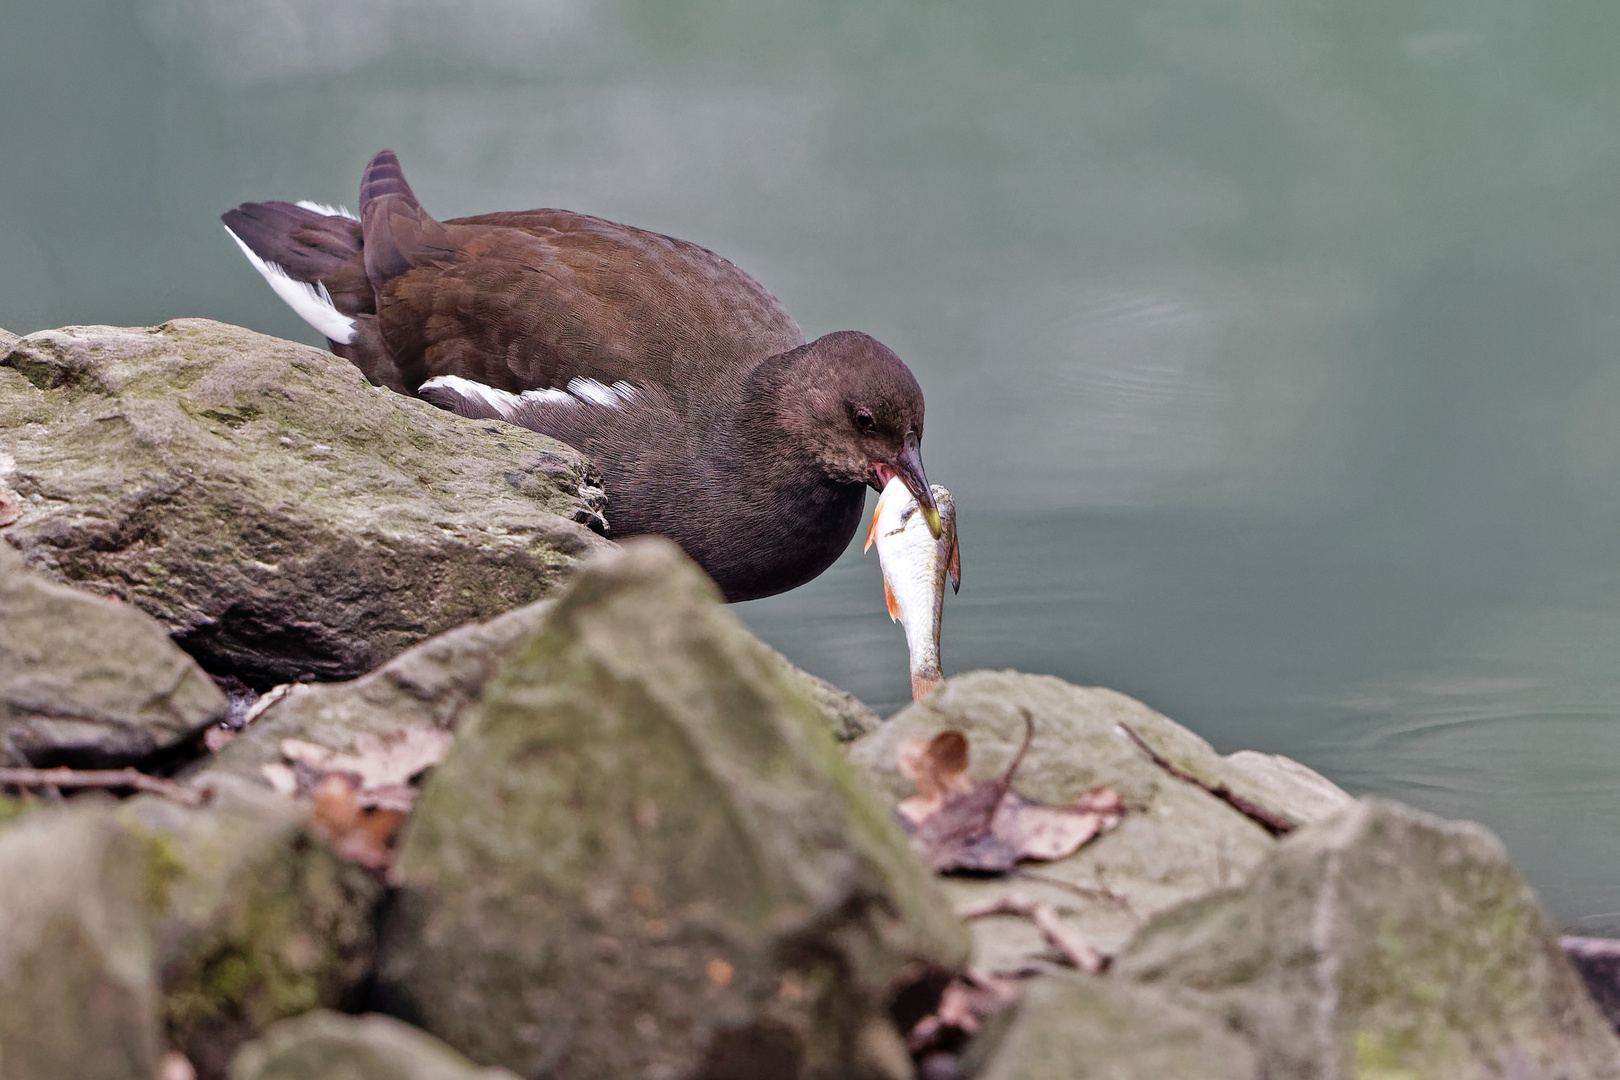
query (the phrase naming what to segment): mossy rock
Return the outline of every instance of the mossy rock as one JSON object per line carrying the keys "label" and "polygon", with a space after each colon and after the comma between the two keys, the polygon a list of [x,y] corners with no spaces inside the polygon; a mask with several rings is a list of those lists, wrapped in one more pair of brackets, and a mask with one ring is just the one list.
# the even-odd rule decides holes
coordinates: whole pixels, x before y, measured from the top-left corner
{"label": "mossy rock", "polygon": [[400,888],[384,931],[379,967],[380,1001],[481,1063],[563,1080],[636,1076],[836,1078],[907,1075],[910,1063],[885,1006],[896,984],[921,970],[954,968],[966,959],[967,936],[884,807],[847,763],[815,708],[770,652],[725,609],[711,583],[666,540],[641,540],[586,566],[538,630],[516,648],[464,723],[449,757],[427,781],[394,868]]}
{"label": "mossy rock", "polygon": [[[343,753],[353,752],[357,735],[390,736],[410,728],[456,729],[464,712],[482,696],[486,686],[510,654],[541,628],[555,601],[542,600],[485,621],[466,624],[422,642],[367,675],[345,683],[290,685],[215,756],[202,764],[203,776],[226,772],[261,781],[263,766],[281,761],[280,745],[285,738],[309,742]],[[772,651],[773,663],[817,708],[827,729],[842,740],[876,727],[878,717],[851,695],[797,668]]]}
{"label": "mossy rock", "polygon": [[1255,1046],[1265,1075],[1314,1080],[1351,1076],[1369,1080],[1499,1080],[1503,1077],[1553,1077],[1576,1080],[1620,1077],[1620,1042],[1588,996],[1532,892],[1509,864],[1501,842],[1477,824],[1445,821],[1390,802],[1370,799],[1282,840],[1245,887],[1218,893],[1163,915],[1142,931],[1117,961],[1114,976],[1158,989],[1183,1006],[1217,1017]]}
{"label": "mossy rock", "polygon": [[222,1077],[235,1048],[273,1022],[319,1007],[345,1004],[370,967],[374,954],[373,909],[382,889],[365,871],[336,857],[306,832],[309,807],[259,785],[230,775],[209,777],[212,800],[202,807],[188,807],[154,796],[139,796],[120,805],[115,816],[145,847],[151,894],[151,915],[162,993],[161,1019],[168,1044],[185,1052],[205,1080]]}
{"label": "mossy rock", "polygon": [[35,333],[0,349],[0,460],[10,471],[0,478],[20,500],[23,516],[0,533],[34,565],[61,580],[120,597],[156,617],[210,672],[234,674],[259,688],[304,677],[352,679],[434,633],[531,602],[554,591],[578,556],[608,544],[600,535],[602,498],[577,452],[539,434],[495,422],[472,422],[369,384],[349,362],[322,351],[207,320],[179,320],[149,329],[78,327]]}
{"label": "mossy rock", "polygon": [[108,800],[81,800],[75,805],[41,810],[0,825],[0,1074],[8,1080],[125,1080],[154,1077],[160,1044],[155,952],[147,917],[154,890],[161,884],[150,877],[149,848],[115,823]]}

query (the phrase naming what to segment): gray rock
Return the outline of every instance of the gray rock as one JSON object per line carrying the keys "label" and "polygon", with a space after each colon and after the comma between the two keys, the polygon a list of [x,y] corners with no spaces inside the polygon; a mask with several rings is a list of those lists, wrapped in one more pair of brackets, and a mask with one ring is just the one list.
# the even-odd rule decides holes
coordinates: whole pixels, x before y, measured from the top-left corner
{"label": "gray rock", "polygon": [[151,915],[161,976],[163,1025],[168,1045],[185,1053],[204,1080],[223,1077],[234,1049],[271,1023],[316,1007],[341,1004],[368,972],[374,954],[373,907],[382,889],[363,869],[338,859],[305,832],[310,807],[235,776],[210,776],[213,800],[194,809],[154,796],[139,796],[117,806],[116,819],[148,849]]}
{"label": "gray rock", "polygon": [[183,739],[227,714],[226,697],[190,657],[175,646],[157,621],[129,605],[58,584],[26,568],[21,555],[0,542],[0,763],[48,765],[113,766],[130,763]]}
{"label": "gray rock", "polygon": [[533,601],[553,591],[577,556],[608,544],[580,522],[601,522],[581,456],[556,441],[509,425],[468,421],[368,384],[352,365],[328,353],[205,320],[178,320],[153,329],[76,327],[30,334],[0,354],[0,471],[22,502],[23,516],[0,533],[34,565],[63,580],[119,596],[164,622],[179,643],[212,671],[234,673],[259,688],[305,677],[354,678],[431,634]]}
{"label": "gray rock", "polygon": [[[481,696],[486,684],[516,646],[530,638],[542,625],[554,602],[545,599],[480,623],[469,623],[414,646],[373,672],[347,683],[291,685],[202,768],[209,775],[224,771],[259,780],[264,765],[281,761],[280,742],[289,738],[317,744],[343,753],[352,752],[357,735],[387,736],[409,728],[434,727],[454,731],[464,710]],[[829,731],[842,740],[877,726],[877,715],[849,693],[799,669],[773,651],[768,654],[778,670],[818,708]]]}
{"label": "gray rock", "polygon": [[979,1080],[1262,1080],[1255,1051],[1213,1016],[1181,1007],[1155,991],[1108,977],[1056,977],[1035,979],[1014,1012],[970,1048],[971,1074]]}
{"label": "gray rock", "polygon": [[146,921],[149,852],[113,821],[105,803],[88,803],[34,812],[0,827],[0,1005],[0,1071],[9,1080],[145,1080],[155,1075],[159,1048],[158,997],[153,945]]}
{"label": "gray rock", "polygon": [[[1007,672],[974,672],[950,678],[941,689],[896,714],[877,731],[851,744],[852,757],[894,802],[914,792],[896,766],[898,746],[907,739],[928,738],[949,727],[968,735],[973,779],[993,779],[1003,773],[1026,733],[1019,709],[1028,709],[1036,725],[1034,742],[1013,782],[1019,793],[1055,804],[1069,803],[1096,785],[1109,785],[1121,793],[1128,811],[1121,825],[1064,861],[1030,866],[1041,879],[945,878],[943,884],[960,910],[1012,893],[1053,903],[1073,930],[1105,954],[1121,948],[1147,919],[1186,901],[1239,883],[1268,855],[1276,842],[1256,822],[1196,785],[1169,775],[1122,732],[1125,723],[1180,770],[1236,790],[1275,813],[1306,819],[1338,789],[1300,765],[1285,783],[1269,784],[1257,768],[1234,767],[1198,736],[1142,704],[1112,690],[1076,687],[1053,677]],[[976,968],[1018,972],[1050,950],[1028,918],[993,916],[973,920]]]}
{"label": "gray rock", "polygon": [[1215,1016],[1254,1045],[1266,1075],[1311,1080],[1352,1076],[1575,1080],[1620,1077],[1620,1044],[1584,990],[1531,891],[1512,869],[1498,840],[1478,825],[1444,821],[1389,802],[1367,799],[1338,816],[1301,830],[1279,843],[1245,888],[1218,893],[1161,916],[1141,932],[1116,962],[1116,977],[1159,988],[1183,1006]]}
{"label": "gray rock", "polygon": [[512,1073],[499,1068],[480,1068],[436,1038],[386,1015],[349,1016],[320,1009],[273,1025],[257,1039],[243,1047],[230,1066],[230,1080],[456,1080],[516,1080]]}
{"label": "gray rock", "polygon": [[816,705],[827,721],[829,729],[840,742],[848,742],[877,729],[883,723],[878,714],[852,694],[821,678],[796,667],[787,658],[772,650],[772,656],[780,671],[793,682],[801,694]]}
{"label": "gray rock", "polygon": [[1221,760],[1224,766],[1211,776],[1300,825],[1324,820],[1349,808],[1356,801],[1341,788],[1307,766],[1281,755],[1242,750],[1226,755]]}
{"label": "gray rock", "polygon": [[379,965],[380,1000],[476,1060],[558,1080],[634,1077],[907,1077],[910,1063],[883,1006],[896,982],[925,967],[951,968],[966,959],[967,937],[887,812],[848,766],[816,710],[770,654],[724,607],[712,585],[669,542],[644,539],[585,567],[537,632],[525,638],[465,720],[451,754],[426,783],[394,867],[400,889],[384,932]]}
{"label": "gray rock", "polygon": [[349,683],[291,685],[202,768],[204,774],[230,773],[262,782],[262,766],[281,761],[280,742],[291,738],[350,753],[359,734],[386,736],[406,729],[431,727],[455,730],[463,711],[482,694],[486,684],[512,650],[542,626],[553,601],[546,600],[524,606],[486,621],[457,627],[410,648],[375,671]]}

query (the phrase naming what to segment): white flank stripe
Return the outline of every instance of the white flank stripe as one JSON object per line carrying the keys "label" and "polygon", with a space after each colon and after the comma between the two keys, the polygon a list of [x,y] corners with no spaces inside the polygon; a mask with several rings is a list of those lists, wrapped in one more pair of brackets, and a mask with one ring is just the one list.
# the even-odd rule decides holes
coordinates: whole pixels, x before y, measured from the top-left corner
{"label": "white flank stripe", "polygon": [[617,407],[635,398],[635,388],[625,381],[616,382],[611,388],[593,379],[575,377],[568,384],[567,391],[581,400],[589,403],[607,407]]}
{"label": "white flank stripe", "polygon": [[327,289],[321,284],[313,285],[291,278],[280,265],[264,261],[227,227],[226,231],[230,234],[248,259],[275,291],[299,316],[329,339],[342,344],[351,343],[356,327],[355,321],[337,310]]}
{"label": "white flank stripe", "polygon": [[439,388],[448,389],[463,398],[482,402],[506,419],[513,419],[523,402],[576,408],[583,404],[612,408],[634,399],[636,395],[634,387],[622,381],[608,387],[594,380],[581,378],[571,380],[566,391],[555,389],[531,389],[515,394],[455,375],[443,375],[422,383],[422,389]]}
{"label": "white flank stripe", "polygon": [[531,389],[523,392],[521,396],[524,400],[535,401],[548,404],[556,404],[572,406],[578,404],[578,400],[564,391],[553,389]]}
{"label": "white flank stripe", "polygon": [[516,412],[522,398],[518,395],[455,375],[445,375],[432,378],[423,383],[421,389],[438,388],[449,389],[465,399],[479,401],[493,409],[503,418],[510,419]]}
{"label": "white flank stripe", "polygon": [[309,200],[300,200],[295,204],[301,208],[328,216],[346,218],[350,220],[360,220],[345,206],[333,206]]}

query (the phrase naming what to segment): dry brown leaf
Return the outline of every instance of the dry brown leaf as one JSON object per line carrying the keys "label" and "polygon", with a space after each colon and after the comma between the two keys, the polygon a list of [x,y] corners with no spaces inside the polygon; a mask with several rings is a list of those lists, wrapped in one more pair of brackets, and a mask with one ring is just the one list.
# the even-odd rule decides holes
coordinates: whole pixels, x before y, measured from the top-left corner
{"label": "dry brown leaf", "polygon": [[371,868],[385,868],[391,861],[391,844],[418,792],[409,782],[443,759],[454,737],[448,732],[435,729],[408,729],[383,737],[367,734],[357,735],[352,753],[341,753],[314,743],[293,739],[283,740],[280,749],[288,764],[266,764],[261,771],[271,786],[286,794],[313,800],[312,828],[341,856]]}
{"label": "dry brown leaf", "polygon": [[947,730],[928,740],[918,739],[907,740],[898,747],[898,766],[900,771],[917,789],[917,795],[900,803],[897,809],[904,818],[915,825],[939,810],[949,796],[968,793],[974,785],[965,775],[968,763],[968,742],[962,732]]}
{"label": "dry brown leaf", "polygon": [[918,795],[901,803],[898,811],[915,829],[911,842],[937,872],[1006,873],[1024,859],[1047,861],[1066,858],[1095,837],[1115,827],[1124,813],[1118,794],[1107,787],[1094,789],[1070,806],[1051,806],[1010,791],[1011,780],[1033,740],[1034,724],[1029,710],[1021,710],[1026,724],[1026,738],[1001,779],[974,783],[966,779],[969,750],[967,738],[958,731],[946,731],[927,741],[909,740],[898,749],[899,768],[918,787]]}
{"label": "dry brown leaf", "polygon": [[326,773],[341,772],[357,776],[359,790],[366,791],[407,783],[418,774],[442,761],[454,738],[450,732],[435,728],[410,728],[381,737],[366,732],[355,737],[353,753],[344,754],[316,744],[294,739],[282,740],[281,751],[286,759]]}
{"label": "dry brown leaf", "polygon": [[397,810],[381,810],[360,806],[352,779],[345,774],[335,773],[325,776],[313,793],[312,828],[342,857],[368,867],[383,868],[391,862],[390,844],[404,818],[404,813]]}

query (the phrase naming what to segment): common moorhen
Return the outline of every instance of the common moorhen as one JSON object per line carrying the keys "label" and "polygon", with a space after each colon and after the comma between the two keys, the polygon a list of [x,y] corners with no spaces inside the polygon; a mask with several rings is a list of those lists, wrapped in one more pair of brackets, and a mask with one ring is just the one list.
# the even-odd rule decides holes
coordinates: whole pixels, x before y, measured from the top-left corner
{"label": "common moorhen", "polygon": [[248,202],[222,215],[227,228],[274,290],[373,382],[476,418],[498,418],[556,437],[587,454],[603,476],[611,535],[655,533],[676,540],[734,602],[784,592],[816,577],[845,549],[856,531],[867,485],[880,491],[897,475],[918,499],[936,536],[940,522],[920,456],[925,401],[914,376],[893,352],[863,332],[835,332],[808,343],[776,298],[730,262],[693,243],[555,208],[436,221],[420,206],[391,150],[373,157],[361,182],[359,217],[314,203]]}

